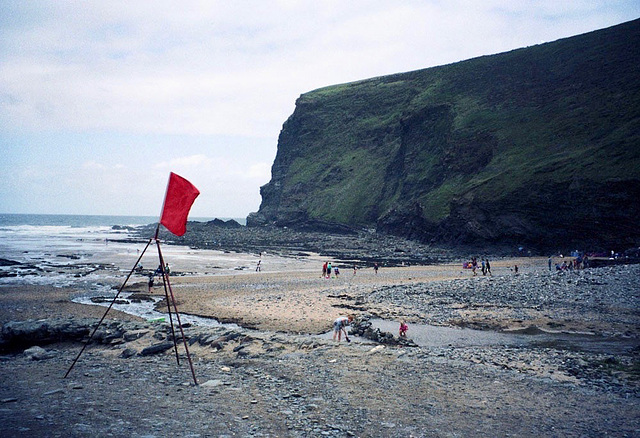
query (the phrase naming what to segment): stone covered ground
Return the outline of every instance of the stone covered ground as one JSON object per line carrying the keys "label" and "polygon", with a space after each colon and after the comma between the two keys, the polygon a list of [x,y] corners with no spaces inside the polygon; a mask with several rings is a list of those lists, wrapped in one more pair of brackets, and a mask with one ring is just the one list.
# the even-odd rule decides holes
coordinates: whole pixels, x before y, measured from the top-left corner
{"label": "stone covered ground", "polygon": [[[178,365],[168,324],[148,322],[124,313],[112,312],[67,378],[63,379],[102,308],[74,304],[68,299],[79,291],[36,287],[0,288],[0,320],[3,324],[3,355],[0,359],[0,432],[2,436],[255,437],[388,437],[549,436],[565,437],[640,436],[640,397],[638,348],[640,266],[626,265],[559,274],[545,271],[543,264],[527,266],[520,261],[520,274],[512,272],[513,260],[497,261],[493,277],[472,277],[468,271],[433,276],[433,267],[423,277],[408,268],[384,268],[377,275],[364,268],[353,279],[310,280],[286,275],[245,275],[243,281],[194,277],[175,278],[179,304],[200,314],[231,319],[241,326],[184,327],[185,337],[193,363],[193,375],[182,343],[178,345]],[[415,346],[387,336],[353,337],[353,342],[334,342],[316,319],[330,307],[337,313],[355,312],[359,321],[353,331],[366,329],[369,318],[410,321],[409,336],[423,322],[439,326],[468,326],[489,331],[520,329],[533,335],[543,330],[587,333],[603,340],[595,350],[586,343],[454,344]],[[228,301],[228,311],[212,303],[227,296],[235,283],[241,300],[258,315],[242,328],[251,311],[241,312],[237,301]],[[286,324],[293,307],[310,321],[308,326]],[[299,281],[300,299],[292,282]]]}

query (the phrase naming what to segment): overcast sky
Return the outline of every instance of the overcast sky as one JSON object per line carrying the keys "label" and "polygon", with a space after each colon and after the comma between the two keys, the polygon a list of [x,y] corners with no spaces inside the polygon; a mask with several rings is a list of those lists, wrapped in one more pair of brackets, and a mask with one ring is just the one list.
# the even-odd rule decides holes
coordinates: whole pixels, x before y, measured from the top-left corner
{"label": "overcast sky", "polygon": [[159,215],[170,170],[194,183],[201,192],[191,211],[191,217],[243,217],[260,207],[259,187],[268,182],[282,124],[293,111],[298,95],[325,86],[435,66],[556,40],[640,18],[640,1],[533,0],[529,1],[498,0],[348,1],[97,1],[0,1],[0,213]]}

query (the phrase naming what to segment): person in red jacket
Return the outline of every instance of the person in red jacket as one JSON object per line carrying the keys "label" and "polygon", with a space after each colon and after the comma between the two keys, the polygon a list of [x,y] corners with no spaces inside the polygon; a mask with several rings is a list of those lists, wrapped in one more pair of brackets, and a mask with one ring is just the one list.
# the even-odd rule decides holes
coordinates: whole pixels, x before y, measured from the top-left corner
{"label": "person in red jacket", "polygon": [[405,337],[407,336],[408,326],[405,322],[406,321],[401,321],[399,329],[399,336],[401,337]]}

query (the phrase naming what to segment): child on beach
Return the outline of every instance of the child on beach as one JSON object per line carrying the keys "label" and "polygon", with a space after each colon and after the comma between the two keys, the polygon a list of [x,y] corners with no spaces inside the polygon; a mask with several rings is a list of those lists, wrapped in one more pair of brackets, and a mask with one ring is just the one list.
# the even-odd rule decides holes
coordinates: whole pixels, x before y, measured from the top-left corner
{"label": "child on beach", "polygon": [[407,336],[408,326],[405,322],[406,321],[401,321],[399,329],[399,336],[401,337],[405,337]]}
{"label": "child on beach", "polygon": [[333,324],[333,329],[334,331],[333,336],[333,340],[341,341],[342,334],[344,331],[345,338],[349,343],[350,341],[347,335],[346,328],[354,319],[353,315],[346,316],[341,316],[336,319]]}

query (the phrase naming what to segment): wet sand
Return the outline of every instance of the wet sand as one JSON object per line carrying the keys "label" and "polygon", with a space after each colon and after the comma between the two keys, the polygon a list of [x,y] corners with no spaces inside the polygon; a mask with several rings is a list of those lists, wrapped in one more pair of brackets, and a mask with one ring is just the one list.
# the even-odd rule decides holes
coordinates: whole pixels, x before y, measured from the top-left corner
{"label": "wet sand", "polygon": [[[261,259],[253,255],[230,255],[223,264],[219,260],[212,265],[211,259],[205,256],[196,257],[183,254],[173,263],[170,281],[179,312],[235,323],[244,327],[291,333],[317,334],[330,330],[333,319],[346,313],[360,313],[373,310],[377,315],[394,319],[411,318],[409,314],[402,314],[403,309],[392,306],[359,306],[352,302],[344,303],[357,296],[365,297],[373,291],[394,286],[404,286],[458,279],[465,280],[483,278],[480,269],[474,278],[471,269],[462,269],[462,262],[435,265],[402,267],[381,267],[376,274],[373,268],[360,268],[355,271],[349,265],[340,265],[340,275],[328,279],[321,276],[322,258],[316,255],[301,258],[264,256],[261,271],[255,272],[255,263]],[[75,304],[70,299],[88,292],[81,289],[44,286],[0,286],[0,323],[16,320],[34,319],[61,316],[100,317],[104,314],[104,307]],[[547,274],[547,258],[520,258],[492,260],[493,277],[514,276],[513,265],[519,265],[519,274],[536,273]],[[147,276],[133,275],[122,292],[148,293]],[[141,318],[111,309],[107,317],[114,319],[137,320]],[[469,320],[482,319],[483,308],[472,311],[461,309]],[[157,277],[152,294],[159,297],[165,296],[162,284]],[[156,306],[158,311],[166,313],[166,301],[162,300]],[[505,320],[503,325],[518,327],[516,322]],[[115,291],[122,283],[112,283]],[[239,262],[242,269],[232,269]],[[221,267],[220,271],[211,272],[214,267]]]}
{"label": "wet sand", "polygon": [[[102,307],[78,304],[71,301],[74,297],[86,293],[82,290],[71,288],[58,288],[50,286],[32,285],[17,286],[13,285],[0,286],[0,324],[16,321],[62,317],[101,318],[104,314],[106,309]],[[141,318],[112,309],[107,316],[111,319],[134,321],[141,320]]]}
{"label": "wet sand", "polygon": [[[258,272],[252,271],[229,275],[171,277],[171,282],[180,312],[217,319],[222,322],[233,322],[245,327],[284,332],[315,334],[330,330],[333,319],[345,313],[358,313],[360,309],[350,309],[344,305],[344,298],[367,293],[373,290],[387,287],[457,279],[467,279],[473,276],[471,270],[462,269],[462,263],[423,266],[380,268],[376,274],[373,268],[358,269],[355,274],[352,268],[345,266],[340,268],[340,276],[328,279],[322,277],[320,259],[315,270],[309,269],[309,263],[306,259],[297,270],[295,264],[290,265],[291,269],[281,272],[264,271]],[[513,274],[512,267],[517,263],[521,273],[545,270],[546,259],[531,258],[527,259],[508,259],[495,261],[492,265],[492,273],[496,276]],[[155,294],[164,295],[161,285],[153,289]],[[166,310],[166,302],[162,301],[156,308],[161,311]],[[479,269],[478,276],[483,277]],[[139,290],[145,285],[138,285]]]}

